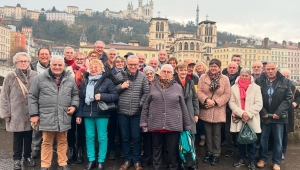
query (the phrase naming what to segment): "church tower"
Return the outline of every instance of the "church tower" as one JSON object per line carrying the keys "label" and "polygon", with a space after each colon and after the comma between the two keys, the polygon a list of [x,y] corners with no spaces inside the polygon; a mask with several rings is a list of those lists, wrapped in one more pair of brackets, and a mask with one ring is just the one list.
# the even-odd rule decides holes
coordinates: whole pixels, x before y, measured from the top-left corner
{"label": "church tower", "polygon": [[84,29],[80,38],[80,46],[86,46],[87,44],[87,38],[85,34]]}
{"label": "church tower", "polygon": [[139,6],[137,7],[142,7],[143,1],[144,0],[139,0]]}
{"label": "church tower", "polygon": [[196,14],[196,21],[195,25],[198,25],[199,23],[199,5],[197,5]]}
{"label": "church tower", "polygon": [[169,31],[168,19],[157,17],[158,18],[153,18],[150,20],[149,31],[149,46],[158,50],[162,49],[166,49],[167,51],[167,46]]}

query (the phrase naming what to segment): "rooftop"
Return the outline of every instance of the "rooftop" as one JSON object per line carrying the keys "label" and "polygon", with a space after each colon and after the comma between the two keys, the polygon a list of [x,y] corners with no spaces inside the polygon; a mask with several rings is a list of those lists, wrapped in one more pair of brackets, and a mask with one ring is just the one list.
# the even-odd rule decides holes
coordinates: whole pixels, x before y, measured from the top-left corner
{"label": "rooftop", "polygon": [[[133,46],[128,44],[122,43],[114,43],[112,44],[108,44],[104,47],[107,49],[113,48],[117,50],[137,50],[144,51],[142,50],[153,51],[157,51],[159,50],[150,47],[142,46]],[[80,47],[94,48],[94,45],[90,44],[90,45],[82,46]]]}
{"label": "rooftop", "polygon": [[201,22],[197,25],[204,24],[215,24],[217,22],[206,20]]}

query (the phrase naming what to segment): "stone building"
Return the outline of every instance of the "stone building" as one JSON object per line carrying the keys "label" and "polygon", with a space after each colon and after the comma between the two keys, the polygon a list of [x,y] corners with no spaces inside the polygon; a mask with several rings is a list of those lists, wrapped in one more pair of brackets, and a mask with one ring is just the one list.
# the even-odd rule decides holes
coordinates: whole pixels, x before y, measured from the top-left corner
{"label": "stone building", "polygon": [[7,65],[10,64],[6,61],[9,61],[10,55],[10,28],[4,25],[0,24],[0,65]]}
{"label": "stone building", "polygon": [[20,6],[22,5],[18,4],[15,6],[9,6],[5,5],[4,7],[0,7],[0,16],[4,17],[5,18],[13,18],[17,20],[21,20],[24,16],[30,17],[31,19],[38,20],[38,19],[40,12],[38,11],[26,10],[28,9]]}

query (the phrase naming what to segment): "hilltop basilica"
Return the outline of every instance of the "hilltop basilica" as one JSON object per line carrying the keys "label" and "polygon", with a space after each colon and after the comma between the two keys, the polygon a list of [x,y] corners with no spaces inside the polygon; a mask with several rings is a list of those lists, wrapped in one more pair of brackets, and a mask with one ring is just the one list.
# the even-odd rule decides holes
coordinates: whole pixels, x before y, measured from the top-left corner
{"label": "hilltop basilica", "polygon": [[129,19],[142,20],[148,22],[150,21],[153,16],[153,1],[151,0],[148,3],[148,0],[146,5],[143,5],[143,0],[138,0],[138,8],[134,9],[132,2],[133,1],[129,2],[128,1],[127,10],[119,11],[120,12],[111,11],[107,8],[104,12],[105,17],[111,18],[124,19]]}

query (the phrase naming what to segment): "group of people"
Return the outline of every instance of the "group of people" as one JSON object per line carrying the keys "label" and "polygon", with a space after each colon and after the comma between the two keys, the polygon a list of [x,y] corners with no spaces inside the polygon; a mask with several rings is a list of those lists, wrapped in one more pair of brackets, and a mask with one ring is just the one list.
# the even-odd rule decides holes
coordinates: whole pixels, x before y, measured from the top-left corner
{"label": "group of people", "polygon": [[[120,142],[121,148],[120,154],[125,160],[119,169],[126,170],[133,166],[137,170],[142,170],[145,165],[152,164],[154,169],[168,168],[173,170],[178,169],[198,169],[198,162],[194,161],[186,163],[180,160],[178,153],[178,144],[180,131],[188,130],[194,135],[199,135],[199,146],[206,146],[206,155],[202,162],[217,166],[220,157],[222,140],[226,143],[225,157],[233,155],[234,135],[240,131],[243,124],[247,123],[259,137],[259,141],[246,145],[236,143],[238,150],[238,159],[233,166],[238,167],[246,164],[246,157],[249,161],[249,169],[254,170],[256,166],[262,168],[267,164],[269,147],[273,148],[273,170],[280,170],[281,161],[284,157],[288,141],[287,134],[293,131],[293,109],[299,107],[300,101],[300,93],[288,78],[290,73],[287,69],[279,72],[275,62],[254,62],[252,69],[240,67],[241,55],[234,55],[227,67],[222,71],[221,61],[217,59],[211,59],[207,67],[203,62],[194,62],[191,58],[179,63],[175,56],[168,58],[166,50],[160,50],[157,58],[151,58],[146,65],[146,57],[142,54],[129,53],[123,57],[119,56],[116,49],[109,49],[107,53],[103,52],[105,45],[102,41],[96,41],[94,48],[87,56],[79,51],[75,53],[73,48],[67,46],[64,50],[64,56],[51,56],[50,50],[46,48],[39,49],[37,61],[31,62],[31,58],[27,53],[21,52],[16,54],[13,58],[16,70],[6,76],[1,93],[0,113],[2,118],[6,120],[6,130],[13,133],[13,151],[14,169],[22,169],[21,162],[23,153],[23,162],[30,166],[36,166],[34,159],[41,157],[41,170],[48,170],[51,166],[53,150],[57,151],[59,170],[69,170],[68,164],[75,162],[82,165],[85,148],[88,161],[84,170],[94,169],[103,170],[106,157],[116,159],[116,147],[115,140],[117,135]],[[100,111],[98,107],[100,102],[117,105],[117,109]],[[258,151],[259,161],[255,164],[255,156]],[[99,151],[96,151],[97,142]]]}

